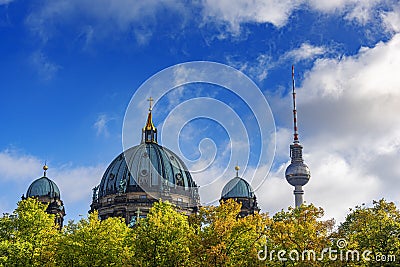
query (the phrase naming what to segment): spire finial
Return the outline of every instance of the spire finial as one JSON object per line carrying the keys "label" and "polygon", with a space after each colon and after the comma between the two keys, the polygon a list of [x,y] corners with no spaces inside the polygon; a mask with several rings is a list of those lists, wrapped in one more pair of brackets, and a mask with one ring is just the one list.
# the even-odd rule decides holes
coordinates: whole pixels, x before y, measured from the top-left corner
{"label": "spire finial", "polygon": [[47,171],[48,170],[47,161],[45,161],[45,163],[43,167],[44,173],[44,177],[46,177]]}
{"label": "spire finial", "polygon": [[154,100],[150,95],[149,99],[146,100],[149,101],[149,110],[151,113],[152,109],[152,103]]}
{"label": "spire finial", "polygon": [[236,177],[239,177],[238,172],[240,169],[240,168],[237,163],[235,167],[236,173]]}
{"label": "spire finial", "polygon": [[152,103],[154,100],[151,96],[146,100],[150,102],[149,107],[149,111],[146,124],[142,131],[142,142],[149,143],[157,143],[157,130],[153,123],[152,118]]}
{"label": "spire finial", "polygon": [[294,65],[292,65],[292,87],[293,105],[293,113],[294,131],[294,143],[299,143],[298,135],[297,120],[296,100],[295,84],[294,73]]}

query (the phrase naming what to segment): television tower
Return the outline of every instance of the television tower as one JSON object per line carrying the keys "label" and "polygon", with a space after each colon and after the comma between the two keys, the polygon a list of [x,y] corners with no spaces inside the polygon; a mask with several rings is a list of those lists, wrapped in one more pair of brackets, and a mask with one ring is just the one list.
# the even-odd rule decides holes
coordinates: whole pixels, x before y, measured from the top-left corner
{"label": "television tower", "polygon": [[295,199],[295,207],[300,207],[303,203],[303,194],[304,196],[303,186],[308,183],[311,175],[308,166],[304,162],[302,156],[302,152],[303,146],[300,144],[298,136],[297,120],[296,99],[295,87],[294,72],[294,66],[292,66],[292,85],[293,107],[294,136],[293,144],[290,145],[290,150],[291,164],[287,168],[285,172],[285,176],[289,184],[295,187],[294,193]]}

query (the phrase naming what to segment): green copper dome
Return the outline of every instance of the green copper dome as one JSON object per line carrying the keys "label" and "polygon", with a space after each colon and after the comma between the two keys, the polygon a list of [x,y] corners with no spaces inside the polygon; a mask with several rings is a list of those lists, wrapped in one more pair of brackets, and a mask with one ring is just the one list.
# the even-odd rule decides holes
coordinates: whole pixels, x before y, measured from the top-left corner
{"label": "green copper dome", "polygon": [[197,186],[191,176],[182,160],[174,153],[170,150],[155,143],[151,142],[143,142],[142,144],[132,147],[119,155],[114,159],[105,172],[101,181],[98,191],[98,196],[102,197],[113,194],[124,193],[141,190],[140,188],[145,187],[146,191],[150,191],[160,192],[163,188],[168,187],[172,190],[177,190],[181,193],[190,195],[196,191],[197,193]]}
{"label": "green copper dome", "polygon": [[254,198],[255,195],[252,188],[251,187],[248,182],[243,179],[239,177],[235,177],[227,183],[224,187],[222,191],[221,197],[222,199],[235,198]]}
{"label": "green copper dome", "polygon": [[27,197],[36,197],[47,196],[53,198],[60,198],[60,192],[58,187],[53,181],[48,178],[44,176],[34,181],[29,187],[27,191]]}

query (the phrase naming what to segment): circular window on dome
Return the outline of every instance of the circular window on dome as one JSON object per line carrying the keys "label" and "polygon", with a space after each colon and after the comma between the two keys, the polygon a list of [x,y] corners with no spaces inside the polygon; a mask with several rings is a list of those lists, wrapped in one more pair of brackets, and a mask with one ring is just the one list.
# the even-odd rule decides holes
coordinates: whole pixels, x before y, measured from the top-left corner
{"label": "circular window on dome", "polygon": [[143,158],[147,158],[148,157],[148,153],[146,152],[145,151],[142,155]]}
{"label": "circular window on dome", "polygon": [[171,155],[170,158],[171,160],[175,160],[175,157]]}
{"label": "circular window on dome", "polygon": [[146,176],[148,173],[149,172],[145,169],[143,169],[142,171],[141,169],[141,174],[142,176]]}
{"label": "circular window on dome", "polygon": [[115,176],[112,172],[111,174],[110,172],[109,177],[111,180],[114,179]]}
{"label": "circular window on dome", "polygon": [[182,175],[179,173],[178,173],[174,176],[176,176],[177,180],[182,180]]}

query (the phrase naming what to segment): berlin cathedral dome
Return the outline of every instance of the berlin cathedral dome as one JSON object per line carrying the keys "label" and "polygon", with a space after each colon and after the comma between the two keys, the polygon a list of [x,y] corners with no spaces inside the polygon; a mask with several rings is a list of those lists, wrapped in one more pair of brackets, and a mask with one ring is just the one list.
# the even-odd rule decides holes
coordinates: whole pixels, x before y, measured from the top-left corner
{"label": "berlin cathedral dome", "polygon": [[159,200],[168,201],[176,205],[178,209],[188,215],[197,211],[200,203],[198,188],[191,175],[184,163],[175,153],[157,143],[157,130],[152,121],[152,109],[150,108],[146,124],[142,131],[142,140],[140,144],[128,149],[116,157],[107,168],[98,186],[93,189],[93,195],[91,207],[91,211],[98,210],[101,219],[119,216],[125,218],[126,222],[133,225],[139,217],[145,217],[154,203]]}
{"label": "berlin cathedral dome", "polygon": [[160,191],[167,191],[173,189],[180,190],[182,194],[192,193],[191,189],[197,187],[186,167],[179,157],[170,150],[155,143],[143,143],[128,149],[114,159],[105,172],[100,183],[98,190],[98,197],[104,197],[120,193],[126,193],[138,191],[141,188],[154,193]]}

